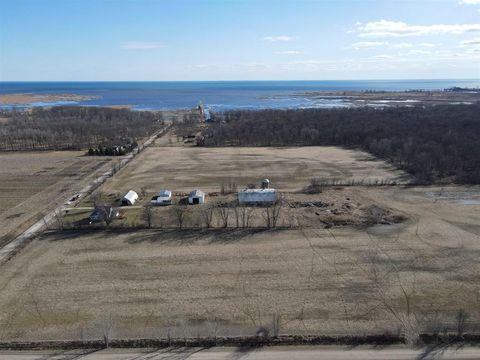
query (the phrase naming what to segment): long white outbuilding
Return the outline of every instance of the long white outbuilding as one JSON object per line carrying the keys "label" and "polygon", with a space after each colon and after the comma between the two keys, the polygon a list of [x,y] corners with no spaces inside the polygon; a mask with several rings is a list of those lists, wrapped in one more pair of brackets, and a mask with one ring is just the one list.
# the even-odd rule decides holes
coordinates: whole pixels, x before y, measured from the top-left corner
{"label": "long white outbuilding", "polygon": [[242,191],[238,192],[238,200],[240,204],[265,204],[274,203],[277,198],[277,194],[275,189],[267,188],[265,189],[246,189]]}

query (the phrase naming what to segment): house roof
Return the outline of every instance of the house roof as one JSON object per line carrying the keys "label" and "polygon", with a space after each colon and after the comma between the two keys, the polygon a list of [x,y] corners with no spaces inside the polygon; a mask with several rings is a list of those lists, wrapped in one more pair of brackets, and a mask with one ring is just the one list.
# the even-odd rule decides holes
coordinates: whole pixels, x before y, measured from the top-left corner
{"label": "house roof", "polygon": [[242,193],[254,193],[258,194],[265,193],[275,193],[276,191],[276,189],[269,188],[265,189],[245,189],[239,192]]}
{"label": "house roof", "polygon": [[128,200],[131,201],[131,202],[136,200],[137,198],[138,200],[138,194],[134,191],[133,190],[129,190],[124,196],[123,198]]}
{"label": "house roof", "polygon": [[196,197],[194,196],[201,197],[202,197],[206,194],[203,191],[196,189],[192,191],[189,196],[192,197]]}
{"label": "house roof", "polygon": [[159,193],[159,197],[170,197],[172,193],[170,192],[172,191],[166,190],[161,190]]}

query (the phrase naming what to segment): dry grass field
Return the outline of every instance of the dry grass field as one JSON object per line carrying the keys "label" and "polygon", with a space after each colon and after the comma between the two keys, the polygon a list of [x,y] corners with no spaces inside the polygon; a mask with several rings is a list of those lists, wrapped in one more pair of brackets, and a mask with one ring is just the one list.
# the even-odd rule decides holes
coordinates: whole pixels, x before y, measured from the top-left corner
{"label": "dry grass field", "polygon": [[258,184],[262,178],[269,178],[273,187],[283,191],[296,191],[307,185],[312,177],[340,179],[345,183],[352,180],[369,182],[377,180],[387,180],[401,183],[407,181],[405,174],[393,168],[384,162],[376,160],[364,152],[331,147],[264,148],[260,147],[224,148],[207,148],[187,146],[176,146],[175,142],[162,146],[152,147],[145,150],[136,161],[124,169],[101,188],[105,192],[120,192],[143,188],[150,193],[165,188],[175,191],[188,191],[198,188],[208,192],[219,191],[221,184],[235,183],[241,188],[250,183]]}
{"label": "dry grass field", "polygon": [[37,215],[50,209],[62,202],[69,196],[80,190],[84,185],[85,179],[102,169],[111,160],[106,158],[92,157],[85,157],[83,152],[67,152],[7,153],[0,154],[0,244],[3,236],[17,234],[28,225],[37,220]]}
{"label": "dry grass field", "polygon": [[451,187],[447,188],[359,187],[340,190],[356,191],[359,198],[407,213],[411,216],[407,222],[393,225],[377,225],[369,228],[347,227],[297,229],[277,231],[235,229],[167,231],[79,232],[52,233],[35,240],[13,259],[2,266],[0,277],[0,339],[24,340],[28,339],[99,338],[107,326],[114,337],[191,336],[252,334],[261,326],[270,326],[274,313],[281,317],[281,333],[342,334],[384,333],[402,331],[412,335],[417,331],[453,328],[456,313],[461,309],[469,313],[468,328],[480,321],[480,261],[480,205],[463,201],[465,197],[478,195],[479,188]]}

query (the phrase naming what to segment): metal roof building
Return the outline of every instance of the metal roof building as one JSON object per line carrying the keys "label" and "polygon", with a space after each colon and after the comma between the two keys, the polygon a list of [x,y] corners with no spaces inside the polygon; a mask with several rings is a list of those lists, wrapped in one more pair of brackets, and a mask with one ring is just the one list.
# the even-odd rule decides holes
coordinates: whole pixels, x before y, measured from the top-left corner
{"label": "metal roof building", "polygon": [[197,190],[193,190],[189,195],[188,199],[188,203],[193,205],[196,204],[204,204],[205,200],[205,194],[203,191],[196,189]]}
{"label": "metal roof building", "polygon": [[135,191],[131,190],[129,190],[124,196],[122,199],[122,205],[133,205],[139,197],[137,193]]}
{"label": "metal roof building", "polygon": [[151,204],[154,205],[170,205],[172,202],[172,195],[171,191],[167,190],[164,190],[160,191],[158,196],[154,196],[151,200]]}
{"label": "metal roof building", "polygon": [[263,204],[274,203],[277,198],[276,189],[264,188],[262,189],[246,189],[238,193],[238,199],[239,203],[244,204]]}

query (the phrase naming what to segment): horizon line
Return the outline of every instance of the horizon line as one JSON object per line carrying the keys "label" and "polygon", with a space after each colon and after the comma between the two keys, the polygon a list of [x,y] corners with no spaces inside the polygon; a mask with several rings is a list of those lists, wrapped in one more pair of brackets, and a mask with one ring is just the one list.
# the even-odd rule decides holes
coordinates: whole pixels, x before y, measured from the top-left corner
{"label": "horizon line", "polygon": [[237,79],[225,80],[0,80],[0,84],[3,83],[72,83],[113,82],[167,82],[211,82],[271,82],[329,82],[333,81],[337,82],[352,81],[454,81],[452,80],[461,81],[480,81],[480,77],[476,78],[401,78],[379,79],[311,79],[307,80],[303,79],[259,79],[241,80]]}

